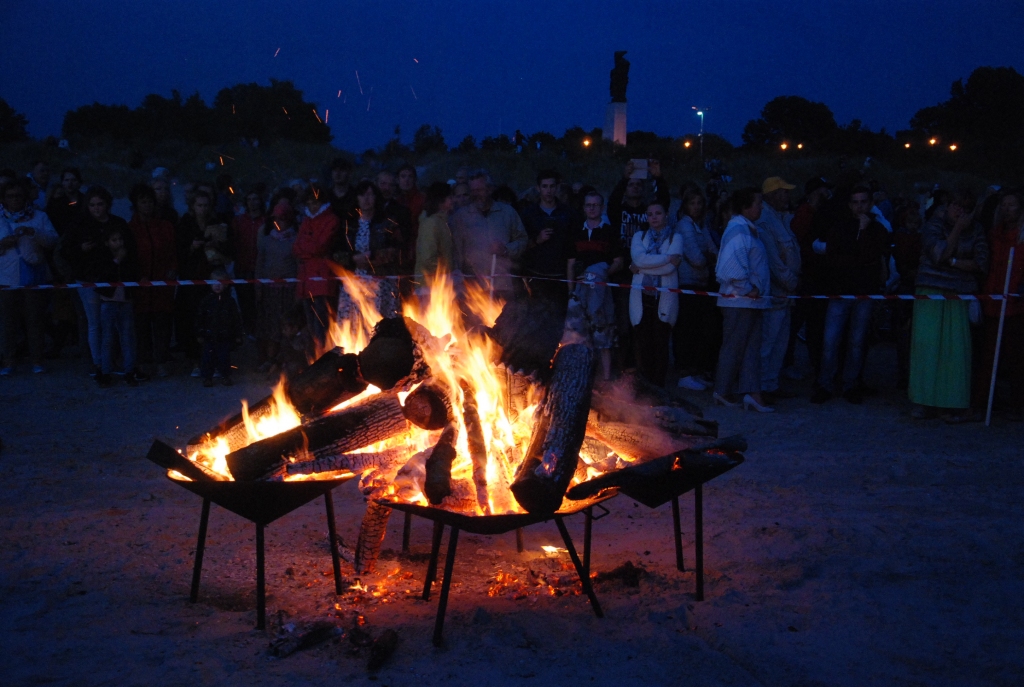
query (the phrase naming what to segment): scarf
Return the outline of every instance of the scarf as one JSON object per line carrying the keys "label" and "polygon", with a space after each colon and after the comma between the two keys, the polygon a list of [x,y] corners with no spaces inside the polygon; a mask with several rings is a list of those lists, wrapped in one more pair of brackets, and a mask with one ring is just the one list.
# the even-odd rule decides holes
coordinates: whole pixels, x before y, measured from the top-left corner
{"label": "scarf", "polygon": [[[647,230],[651,240],[645,251],[645,255],[659,255],[664,242],[671,236],[671,228],[667,226],[659,231],[652,229]],[[645,287],[661,287],[661,276],[644,274],[642,284]]]}

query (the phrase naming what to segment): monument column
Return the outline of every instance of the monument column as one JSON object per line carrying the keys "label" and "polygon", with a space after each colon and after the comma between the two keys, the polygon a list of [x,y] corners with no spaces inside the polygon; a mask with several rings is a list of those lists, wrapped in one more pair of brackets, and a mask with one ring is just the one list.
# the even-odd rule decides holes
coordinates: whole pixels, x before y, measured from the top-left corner
{"label": "monument column", "polygon": [[628,71],[631,64],[624,57],[627,51],[616,51],[615,56],[615,65],[610,73],[610,87],[611,101],[607,107],[602,137],[606,140],[610,140],[621,145],[626,145],[627,139],[627,114],[626,91],[628,83]]}

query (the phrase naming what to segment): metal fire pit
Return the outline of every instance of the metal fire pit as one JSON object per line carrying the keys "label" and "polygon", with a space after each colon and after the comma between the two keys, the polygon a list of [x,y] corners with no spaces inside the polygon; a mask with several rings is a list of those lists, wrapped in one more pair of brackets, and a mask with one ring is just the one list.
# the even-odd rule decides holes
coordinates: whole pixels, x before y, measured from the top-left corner
{"label": "metal fire pit", "polygon": [[[703,528],[703,504],[702,485],[741,464],[745,458],[737,451],[707,451],[699,454],[685,451],[673,454],[673,467],[667,473],[651,474],[651,461],[616,471],[618,492],[652,509],[671,501],[672,505],[676,562],[678,571],[685,571],[682,546],[679,497],[692,490],[694,494],[696,600],[704,601]],[[588,508],[584,512],[586,516],[584,546],[585,571],[589,575],[591,522],[600,518],[593,516],[592,509]]]}
{"label": "metal fire pit", "polygon": [[[385,500],[377,501],[382,505],[434,521],[434,527],[431,552],[422,597],[424,601],[429,600],[432,585],[436,578],[438,562],[444,527],[449,525],[450,533],[432,643],[439,648],[443,645],[443,628],[460,530],[481,535],[500,535],[514,530],[518,532],[524,527],[553,519],[565,544],[586,595],[596,616],[603,619],[603,612],[593,590],[588,571],[579,557],[564,522],[564,517],[589,510],[597,504],[615,496],[617,492],[612,488],[587,499],[574,502],[553,513],[532,513],[476,516],[453,512],[438,508]],[[589,522],[586,533],[589,538]]]}
{"label": "metal fire pit", "polygon": [[[314,480],[290,482],[249,482],[176,479],[167,475],[169,480],[203,498],[191,588],[190,601],[194,603],[198,598],[210,507],[214,503],[256,524],[257,629],[265,629],[265,600],[264,527],[272,522],[320,496],[324,496],[336,592],[343,594],[333,501],[331,490],[356,476],[348,475],[329,480]],[[155,441],[146,457],[163,468],[179,454],[174,448],[160,441]]]}

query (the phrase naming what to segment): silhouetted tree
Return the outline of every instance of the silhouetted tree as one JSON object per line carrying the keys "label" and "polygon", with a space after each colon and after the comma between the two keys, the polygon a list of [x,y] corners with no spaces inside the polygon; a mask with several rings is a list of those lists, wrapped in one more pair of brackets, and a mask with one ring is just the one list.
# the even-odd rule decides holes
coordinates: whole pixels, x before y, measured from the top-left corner
{"label": "silhouetted tree", "polygon": [[1024,137],[1024,77],[1011,67],[978,67],[968,78],[966,85],[961,79],[952,83],[950,99],[940,104],[919,110],[911,120],[911,128],[925,136],[937,135],[966,142],[982,142],[1018,140]]}
{"label": "silhouetted tree", "polygon": [[496,137],[487,137],[483,138],[480,144],[480,150],[495,151],[511,152],[515,150],[515,147],[509,136],[502,134]]}
{"label": "silhouetted tree", "polygon": [[814,102],[798,96],[779,96],[768,102],[763,108],[759,119],[749,121],[745,127],[742,136],[745,145],[754,148],[777,145],[784,141],[797,142],[813,145],[820,145],[833,136],[839,128],[830,109],[822,103]]}
{"label": "silhouetted tree", "polygon": [[291,81],[279,81],[271,78],[269,86],[262,86],[256,83],[240,84],[221,90],[216,96],[213,108],[223,134],[233,138],[257,139],[265,143],[281,139],[314,143],[328,143],[332,138],[329,127],[323,123],[315,104],[304,100],[302,91],[298,90]]}
{"label": "silhouetted tree", "polygon": [[28,140],[29,138],[27,131],[28,120],[23,114],[19,113],[4,100],[0,98],[0,143],[7,143]]}
{"label": "silhouetted tree", "polygon": [[416,154],[423,155],[433,152],[445,153],[448,149],[441,130],[438,126],[432,126],[424,124],[414,133],[413,142],[413,149]]}
{"label": "silhouetted tree", "polygon": [[475,151],[477,148],[476,142],[474,136],[468,135],[456,146],[455,151],[461,153],[465,153]]}

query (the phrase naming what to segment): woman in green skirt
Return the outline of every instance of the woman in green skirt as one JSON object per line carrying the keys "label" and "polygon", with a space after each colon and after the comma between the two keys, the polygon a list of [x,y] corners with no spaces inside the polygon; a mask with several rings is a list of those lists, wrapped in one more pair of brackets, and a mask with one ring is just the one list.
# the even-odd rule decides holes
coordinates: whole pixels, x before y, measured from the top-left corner
{"label": "woman in green skirt", "polygon": [[[932,417],[941,409],[946,422],[961,422],[975,420],[970,411],[971,385],[971,360],[970,301],[954,300],[918,300],[914,302],[910,363],[909,398],[915,405],[911,415],[916,418]],[[989,250],[983,230],[972,218],[976,199],[970,192],[961,191],[954,194],[945,208],[938,208],[922,232],[922,256],[916,284],[917,295],[939,295],[972,294],[978,291],[979,280],[988,270]]]}

